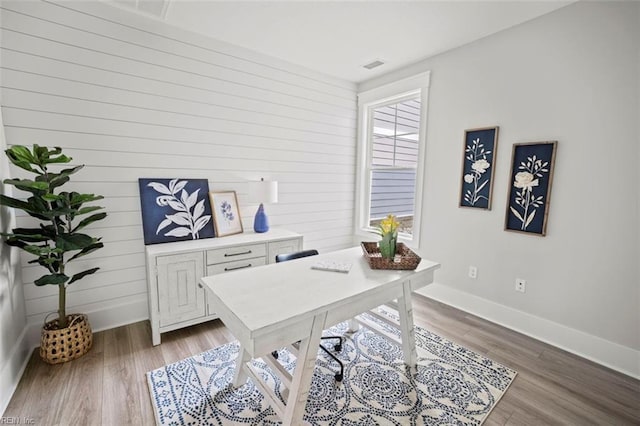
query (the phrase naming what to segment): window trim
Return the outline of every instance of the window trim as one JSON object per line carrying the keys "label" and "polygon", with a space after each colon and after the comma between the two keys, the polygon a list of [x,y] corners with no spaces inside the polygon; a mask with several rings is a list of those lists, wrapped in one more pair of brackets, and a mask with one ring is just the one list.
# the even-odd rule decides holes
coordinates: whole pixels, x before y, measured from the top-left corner
{"label": "window trim", "polygon": [[389,103],[400,102],[419,94],[421,102],[418,162],[416,170],[416,181],[414,215],[412,236],[405,234],[399,235],[399,239],[409,246],[415,248],[420,248],[420,242],[425,163],[426,159],[426,137],[428,100],[430,81],[430,72],[428,71],[407,78],[365,91],[358,93],[358,114],[359,122],[357,133],[358,166],[356,180],[355,228],[357,237],[370,238],[373,228],[369,227],[368,207],[370,203],[370,191],[365,189],[370,187],[369,165],[371,152],[369,140],[369,136],[372,131],[373,122],[371,114],[372,109]]}

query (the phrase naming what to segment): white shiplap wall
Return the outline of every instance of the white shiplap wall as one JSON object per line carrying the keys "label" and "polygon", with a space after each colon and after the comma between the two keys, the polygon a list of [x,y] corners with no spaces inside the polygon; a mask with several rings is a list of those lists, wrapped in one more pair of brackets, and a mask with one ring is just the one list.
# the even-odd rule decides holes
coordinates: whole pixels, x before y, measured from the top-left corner
{"label": "white shiplap wall", "polygon": [[[280,202],[267,207],[271,224],[303,233],[306,247],[327,251],[351,245],[356,152],[356,86],[263,55],[177,29],[158,21],[98,2],[47,2],[1,1],[1,70],[2,110],[8,144],[59,146],[85,168],[72,179],[72,190],[101,194],[109,217],[89,229],[92,234],[102,236],[106,247],[85,259],[82,266],[101,266],[100,272],[70,287],[68,302],[71,311],[88,312],[95,329],[105,328],[147,317],[144,250],[137,178],[143,177],[207,178],[211,190],[237,190],[244,227],[250,230],[256,206],[247,205],[247,181],[262,178],[279,180]],[[58,290],[52,286],[37,288],[31,283],[43,273],[39,266],[27,265],[28,257],[23,258],[23,277],[28,321],[40,324],[46,313],[55,310]],[[18,225],[29,225],[32,219],[20,215]],[[16,169],[11,174],[26,177]]]}

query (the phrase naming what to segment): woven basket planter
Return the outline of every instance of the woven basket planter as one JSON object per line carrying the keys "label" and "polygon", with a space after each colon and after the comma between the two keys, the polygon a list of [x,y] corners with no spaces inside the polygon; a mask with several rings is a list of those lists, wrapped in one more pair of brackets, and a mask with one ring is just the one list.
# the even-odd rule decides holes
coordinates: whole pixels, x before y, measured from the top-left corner
{"label": "woven basket planter", "polygon": [[58,319],[53,320],[45,323],[42,330],[40,350],[40,355],[43,360],[50,364],[56,364],[66,362],[80,357],[89,351],[93,342],[93,336],[87,315],[83,314],[72,314],[67,316],[69,327],[58,330]]}

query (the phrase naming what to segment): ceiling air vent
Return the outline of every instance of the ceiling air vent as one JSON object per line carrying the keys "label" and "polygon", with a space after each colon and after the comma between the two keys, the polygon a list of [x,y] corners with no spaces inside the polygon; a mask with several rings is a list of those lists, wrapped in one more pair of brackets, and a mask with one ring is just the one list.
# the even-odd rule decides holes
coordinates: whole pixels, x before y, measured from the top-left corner
{"label": "ceiling air vent", "polygon": [[384,64],[385,63],[381,60],[374,60],[374,61],[362,66],[367,69],[372,69],[380,66]]}
{"label": "ceiling air vent", "polygon": [[117,5],[126,8],[132,9],[140,13],[157,17],[162,19],[166,19],[171,0],[111,0]]}

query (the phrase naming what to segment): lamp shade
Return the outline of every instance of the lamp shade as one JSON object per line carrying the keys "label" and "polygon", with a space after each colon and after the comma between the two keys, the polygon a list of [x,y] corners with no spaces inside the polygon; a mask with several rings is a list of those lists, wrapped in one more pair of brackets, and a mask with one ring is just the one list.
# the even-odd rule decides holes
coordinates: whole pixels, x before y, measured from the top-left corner
{"label": "lamp shade", "polygon": [[272,204],[278,202],[278,181],[266,181],[263,179],[260,181],[250,181],[249,183],[248,198],[250,203],[255,204],[263,204],[261,203]]}

